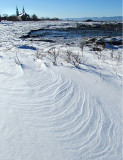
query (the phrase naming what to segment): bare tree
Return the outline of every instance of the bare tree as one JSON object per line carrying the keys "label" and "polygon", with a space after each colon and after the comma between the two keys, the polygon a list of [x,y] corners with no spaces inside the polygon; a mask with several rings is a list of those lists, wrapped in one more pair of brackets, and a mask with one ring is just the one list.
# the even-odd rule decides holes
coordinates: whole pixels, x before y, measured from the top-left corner
{"label": "bare tree", "polygon": [[33,21],[38,21],[39,20],[36,14],[33,14],[31,18],[32,18]]}
{"label": "bare tree", "polygon": [[85,44],[85,40],[84,38],[80,44],[80,46],[82,53],[82,58],[84,54],[83,53],[84,48]]}
{"label": "bare tree", "polygon": [[15,58],[15,63],[19,65],[21,65],[21,63],[18,57],[17,52]]}
{"label": "bare tree", "polygon": [[73,53],[72,52],[67,50],[66,57],[65,61],[66,60],[69,64],[71,61],[71,56]]}
{"label": "bare tree", "polygon": [[81,58],[79,54],[72,54],[72,62],[75,67],[78,67],[81,62]]}
{"label": "bare tree", "polygon": [[59,55],[59,51],[56,51],[56,48],[54,47],[50,49],[49,48],[48,53],[52,59],[53,64],[56,65],[57,65],[57,58]]}

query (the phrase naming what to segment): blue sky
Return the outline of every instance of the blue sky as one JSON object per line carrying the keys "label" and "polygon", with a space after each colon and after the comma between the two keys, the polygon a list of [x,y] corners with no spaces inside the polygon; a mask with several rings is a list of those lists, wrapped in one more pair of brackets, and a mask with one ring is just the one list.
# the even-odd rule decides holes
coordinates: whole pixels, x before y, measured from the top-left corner
{"label": "blue sky", "polygon": [[23,6],[24,6],[27,13],[31,15],[34,13],[38,15],[38,17],[49,17],[68,18],[75,18],[90,17],[94,17],[113,16],[121,16],[122,14],[122,0],[1,0],[0,5],[0,14],[6,14],[10,15],[15,14],[15,11],[16,5],[18,6],[19,10],[22,10]]}

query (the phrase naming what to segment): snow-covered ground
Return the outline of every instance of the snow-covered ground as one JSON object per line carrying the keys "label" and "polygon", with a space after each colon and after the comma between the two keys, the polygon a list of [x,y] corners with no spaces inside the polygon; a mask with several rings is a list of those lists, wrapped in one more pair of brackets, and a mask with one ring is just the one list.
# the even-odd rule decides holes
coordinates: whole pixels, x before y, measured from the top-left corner
{"label": "snow-covered ground", "polygon": [[[74,46],[70,46],[62,44],[34,41],[20,39],[19,37],[33,29],[38,29],[49,25],[65,26],[69,23],[67,22],[3,22],[0,25],[0,160],[122,160],[122,57],[121,55],[123,48],[115,49],[114,51],[106,49],[100,53],[92,51],[87,47],[84,48],[82,56],[81,64],[76,67],[75,68],[72,62],[68,63],[68,59],[65,58],[68,51],[76,54],[81,55],[81,50],[78,45]],[[54,49],[57,55],[59,53],[57,60],[57,65],[53,65],[53,58],[49,53]],[[74,22],[68,25],[74,26]]]}

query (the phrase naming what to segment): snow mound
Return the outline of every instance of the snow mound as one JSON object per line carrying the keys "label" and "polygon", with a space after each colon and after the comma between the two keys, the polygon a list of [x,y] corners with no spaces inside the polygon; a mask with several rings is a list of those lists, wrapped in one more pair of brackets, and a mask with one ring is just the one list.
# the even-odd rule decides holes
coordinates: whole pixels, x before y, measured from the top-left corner
{"label": "snow mound", "polygon": [[[45,159],[78,160],[82,159],[89,160],[97,160],[95,159],[105,160],[108,156],[108,159],[114,159],[121,160],[121,132],[120,134],[121,121],[118,117],[118,113],[114,111],[113,105],[105,104],[105,98],[102,93],[100,97],[95,89],[96,94],[92,96],[91,92],[91,88],[88,87],[90,82],[86,80],[86,72],[73,70],[67,67],[49,66],[46,63],[42,62],[41,67],[39,62],[31,61],[27,61],[27,65],[23,65],[23,75],[18,67],[21,66],[8,62],[5,63],[8,65],[9,71],[1,65],[2,69],[0,81],[0,96],[0,125],[1,135],[0,139],[1,149],[0,153],[2,159],[10,160],[19,159],[17,160]],[[106,83],[106,82],[98,77],[90,75],[93,73],[88,73],[87,77],[93,81],[97,80],[100,88],[99,91],[103,90],[101,82]],[[115,88],[113,92],[114,96],[118,88]],[[81,82],[82,83],[78,83],[78,77]],[[105,84],[108,88],[109,84]],[[15,73],[12,73],[14,69]]]}

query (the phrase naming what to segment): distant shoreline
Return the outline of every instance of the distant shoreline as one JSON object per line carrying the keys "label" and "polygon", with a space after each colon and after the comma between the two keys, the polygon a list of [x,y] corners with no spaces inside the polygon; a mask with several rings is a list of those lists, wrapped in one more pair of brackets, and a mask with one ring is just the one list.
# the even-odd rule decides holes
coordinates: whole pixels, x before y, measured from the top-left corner
{"label": "distant shoreline", "polygon": [[121,16],[116,16],[112,17],[90,17],[76,18],[61,18],[64,20],[68,20],[81,21],[85,21],[89,19],[93,20],[94,21],[123,21],[123,17]]}

